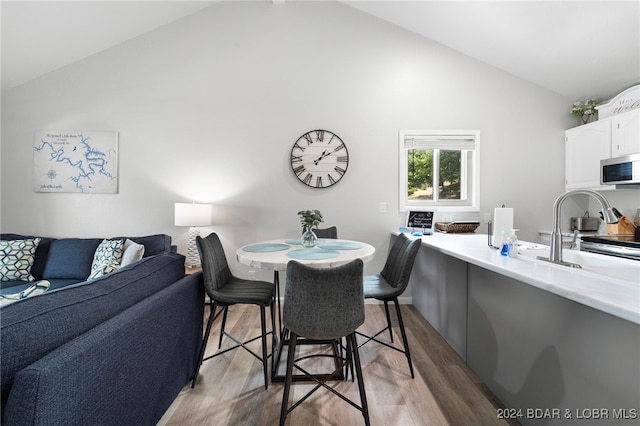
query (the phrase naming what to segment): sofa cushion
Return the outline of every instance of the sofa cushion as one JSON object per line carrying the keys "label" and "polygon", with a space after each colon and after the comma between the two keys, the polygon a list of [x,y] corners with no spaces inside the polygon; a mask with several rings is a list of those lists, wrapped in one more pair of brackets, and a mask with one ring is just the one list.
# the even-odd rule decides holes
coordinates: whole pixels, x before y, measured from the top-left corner
{"label": "sofa cushion", "polygon": [[4,405],[16,373],[61,345],[77,337],[92,328],[184,277],[184,256],[176,254],[163,254],[145,258],[140,261],[90,282],[85,282],[46,292],[37,297],[29,298],[8,305],[2,308],[0,319],[0,370],[1,384],[0,393]]}
{"label": "sofa cushion", "polygon": [[63,278],[70,279],[80,279],[85,280],[90,276],[95,251],[103,239],[91,239],[63,238],[51,242],[48,255],[43,273],[43,279],[50,279]]}
{"label": "sofa cushion", "polygon": [[0,281],[27,281],[31,282],[35,280],[31,270],[34,262],[36,249],[40,241],[39,237],[34,239],[6,240],[0,240]]}
{"label": "sofa cushion", "polygon": [[94,279],[113,272],[120,268],[120,264],[123,253],[123,240],[109,240],[105,239],[100,243],[95,252],[91,268],[91,272],[88,279]]}

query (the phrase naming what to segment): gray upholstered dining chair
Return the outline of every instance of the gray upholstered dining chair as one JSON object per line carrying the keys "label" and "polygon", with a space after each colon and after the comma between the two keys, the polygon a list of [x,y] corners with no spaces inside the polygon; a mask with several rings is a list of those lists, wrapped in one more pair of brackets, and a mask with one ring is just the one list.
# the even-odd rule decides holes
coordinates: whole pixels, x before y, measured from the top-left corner
{"label": "gray upholstered dining chair", "polygon": [[[210,313],[192,383],[192,389],[195,385],[201,364],[204,360],[212,358],[237,348],[242,347],[263,363],[265,390],[268,386],[268,358],[273,356],[275,344],[274,296],[275,288],[273,283],[264,281],[248,280],[235,277],[231,272],[228,265],[223,247],[217,234],[213,233],[205,238],[197,237],[196,241],[201,260],[205,289],[209,299]],[[224,331],[229,306],[238,304],[255,305],[260,307],[261,334],[242,343]],[[221,327],[218,349],[220,349],[223,336],[227,337],[237,344],[204,359],[205,350],[214,319],[219,315],[215,313],[218,306],[222,307],[223,317]],[[258,355],[245,345],[260,338],[262,342],[262,354]],[[271,323],[271,332],[266,332],[266,307],[270,307]],[[267,334],[272,335],[271,354],[267,354]]]}
{"label": "gray upholstered dining chair", "polygon": [[336,239],[338,238],[337,233],[337,228],[336,226],[332,226],[332,227],[320,229],[315,229],[314,232],[318,238],[323,238]]}
{"label": "gray upholstered dining chair", "polygon": [[[363,276],[365,298],[381,300],[384,304],[387,321],[387,326],[370,337],[358,331],[357,334],[367,339],[358,346],[360,347],[373,340],[378,343],[405,354],[409,365],[411,375],[414,379],[414,372],[407,338],[398,298],[406,290],[417,253],[421,246],[421,238],[412,239],[401,233],[396,239],[389,253],[383,269],[379,274]],[[394,302],[402,339],[403,349],[393,345],[393,334],[388,302]],[[388,330],[391,343],[379,340],[378,336]]]}
{"label": "gray upholstered dining chair", "polygon": [[[280,420],[280,425],[284,424],[287,415],[314,392],[323,386],[362,412],[366,425],[369,425],[369,415],[355,331],[364,321],[365,317],[363,287],[363,262],[359,258],[347,264],[330,268],[317,268],[292,261],[288,262],[284,300],[283,322],[288,340],[287,364]],[[354,364],[360,395],[360,406],[335,390],[326,382],[341,375],[346,368]],[[317,385],[288,409],[288,403],[294,366],[306,376],[312,377]],[[300,341],[337,344],[346,336],[346,350],[332,353],[306,354],[296,359],[296,346]],[[332,357],[335,362],[335,369],[331,374],[315,375],[307,371],[308,363],[303,368],[299,363],[306,360],[315,359],[315,357]]]}

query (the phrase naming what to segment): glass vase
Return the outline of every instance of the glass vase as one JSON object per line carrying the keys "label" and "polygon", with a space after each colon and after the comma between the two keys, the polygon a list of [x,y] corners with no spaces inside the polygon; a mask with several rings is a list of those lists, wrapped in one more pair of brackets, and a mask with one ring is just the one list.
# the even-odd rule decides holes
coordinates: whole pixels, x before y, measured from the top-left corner
{"label": "glass vase", "polygon": [[302,236],[302,246],[306,248],[311,248],[316,246],[317,242],[317,237],[315,233],[313,231],[311,227],[307,227],[304,232]]}

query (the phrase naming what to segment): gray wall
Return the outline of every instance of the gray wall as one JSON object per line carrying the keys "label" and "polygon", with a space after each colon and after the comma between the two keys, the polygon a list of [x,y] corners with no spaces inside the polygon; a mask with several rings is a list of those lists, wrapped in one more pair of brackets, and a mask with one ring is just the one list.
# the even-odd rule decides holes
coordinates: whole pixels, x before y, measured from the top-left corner
{"label": "gray wall", "polygon": [[[340,3],[324,2],[273,4],[269,2],[223,2],[188,17],[32,81],[2,94],[2,230],[54,236],[102,236],[169,233],[184,253],[187,229],[173,226],[173,202],[193,201],[214,203],[214,225],[202,232],[218,231],[231,259],[238,246],[259,240],[298,235],[300,231],[296,211],[315,207],[324,213],[327,225],[337,225],[342,237],[367,241],[377,247],[379,255],[366,266],[366,272],[376,272],[383,264],[390,237],[406,217],[398,211],[398,130],[403,129],[481,129],[481,214],[503,204],[515,207],[515,224],[522,239],[537,240],[537,230],[551,227],[551,203],[564,189],[564,130],[575,122],[568,112],[572,101]],[[119,193],[115,195],[47,194],[32,192],[32,141],[36,130],[106,130],[119,132]],[[294,178],[288,163],[291,146],[302,133],[317,128],[331,129],[346,142],[352,159],[346,177],[335,187],[324,190],[308,189]],[[389,213],[379,214],[379,202],[387,202]],[[232,262],[232,269],[244,274],[247,269]],[[269,272],[258,272],[258,278],[270,279]]]}

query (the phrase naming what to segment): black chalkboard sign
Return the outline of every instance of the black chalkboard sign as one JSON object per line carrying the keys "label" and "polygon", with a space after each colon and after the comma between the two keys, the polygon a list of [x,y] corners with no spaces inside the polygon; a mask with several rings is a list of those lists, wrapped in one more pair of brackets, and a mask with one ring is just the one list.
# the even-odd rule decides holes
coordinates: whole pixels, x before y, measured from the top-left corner
{"label": "black chalkboard sign", "polygon": [[434,223],[434,215],[435,211],[431,210],[424,210],[420,211],[409,211],[407,217],[407,228],[417,228],[423,230],[432,230]]}

